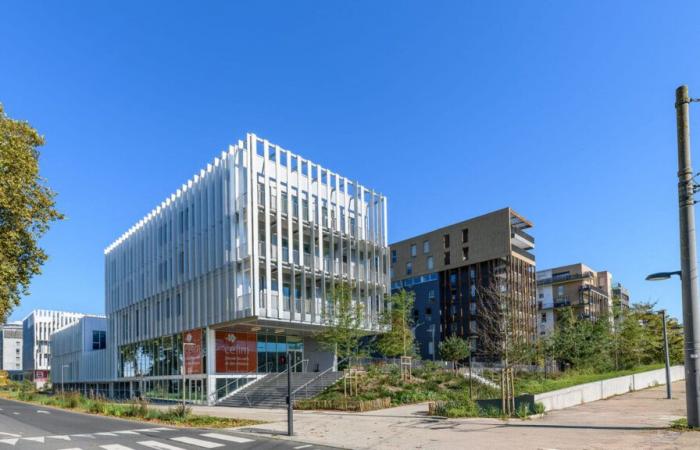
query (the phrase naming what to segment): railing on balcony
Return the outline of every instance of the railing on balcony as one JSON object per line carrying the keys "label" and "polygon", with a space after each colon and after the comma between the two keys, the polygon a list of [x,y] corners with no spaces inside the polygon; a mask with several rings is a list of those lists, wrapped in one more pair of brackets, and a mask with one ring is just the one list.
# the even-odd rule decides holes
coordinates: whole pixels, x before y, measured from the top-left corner
{"label": "railing on balcony", "polygon": [[571,303],[568,297],[564,296],[562,297],[555,297],[553,303],[555,308],[570,306],[572,304]]}
{"label": "railing on balcony", "polygon": [[517,247],[518,246],[511,245],[511,250],[515,253],[528,259],[529,259],[534,262],[535,258],[534,254],[531,253],[525,250],[523,250]]}
{"label": "railing on balcony", "polygon": [[535,238],[529,234],[520,229],[516,228],[512,228],[513,232],[518,235],[534,244],[535,242]]}
{"label": "railing on balcony", "polygon": [[537,285],[545,285],[560,282],[578,280],[578,279],[593,278],[593,273],[589,271],[582,273],[568,273],[564,275],[557,275],[547,278],[537,280]]}

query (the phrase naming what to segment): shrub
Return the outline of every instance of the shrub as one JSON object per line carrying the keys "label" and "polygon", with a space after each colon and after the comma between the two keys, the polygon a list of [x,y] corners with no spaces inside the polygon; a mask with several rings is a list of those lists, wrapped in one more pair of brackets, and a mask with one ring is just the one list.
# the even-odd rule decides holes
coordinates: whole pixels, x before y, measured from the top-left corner
{"label": "shrub", "polygon": [[544,414],[545,412],[545,406],[540,402],[536,402],[535,405],[534,409],[536,414]]}

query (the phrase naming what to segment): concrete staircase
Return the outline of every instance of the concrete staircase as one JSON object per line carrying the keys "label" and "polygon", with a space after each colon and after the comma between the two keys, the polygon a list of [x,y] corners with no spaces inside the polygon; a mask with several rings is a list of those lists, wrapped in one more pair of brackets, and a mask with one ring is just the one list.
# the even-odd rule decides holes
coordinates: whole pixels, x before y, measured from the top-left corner
{"label": "concrete staircase", "polygon": [[[218,403],[216,406],[271,408],[285,408],[287,392],[287,373],[269,374],[260,380],[245,387]],[[315,396],[344,377],[342,372],[329,372],[322,374],[315,372],[292,372],[292,389],[295,400],[310,398]]]}

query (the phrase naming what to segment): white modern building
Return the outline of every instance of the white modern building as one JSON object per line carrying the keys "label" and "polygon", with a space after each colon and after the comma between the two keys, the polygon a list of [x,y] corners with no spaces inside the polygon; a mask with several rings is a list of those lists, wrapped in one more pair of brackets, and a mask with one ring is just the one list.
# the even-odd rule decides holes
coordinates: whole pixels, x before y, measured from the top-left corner
{"label": "white modern building", "polygon": [[354,301],[363,305],[365,330],[379,333],[378,318],[390,288],[387,262],[387,199],[376,191],[249,133],[245,139],[230,147],[141,220],[105,249],[106,313],[108,318],[107,345],[114,362],[115,390],[146,391],[149,397],[177,398],[181,391],[181,362],[185,353],[186,395],[193,400],[213,399],[228,379],[282,370],[278,357],[290,351],[294,370],[321,371],[336,364],[334,354],[322,348],[313,337],[327,321],[332,291],[340,283],[350,284]]}
{"label": "white modern building", "polygon": [[109,386],[111,379],[111,364],[106,349],[106,340],[107,320],[105,316],[86,316],[54,332],[50,337],[51,359],[51,379],[55,389],[80,390],[86,394],[114,395]]}
{"label": "white modern building", "polygon": [[22,345],[23,337],[22,322],[3,324],[0,328],[0,370],[8,371],[11,374],[23,371],[22,358],[22,353],[23,349]]}
{"label": "white modern building", "polygon": [[34,381],[37,386],[41,387],[48,382],[51,365],[51,360],[49,340],[52,333],[57,330],[80,319],[85,314],[47,310],[33,310],[23,321],[23,368],[26,378]]}

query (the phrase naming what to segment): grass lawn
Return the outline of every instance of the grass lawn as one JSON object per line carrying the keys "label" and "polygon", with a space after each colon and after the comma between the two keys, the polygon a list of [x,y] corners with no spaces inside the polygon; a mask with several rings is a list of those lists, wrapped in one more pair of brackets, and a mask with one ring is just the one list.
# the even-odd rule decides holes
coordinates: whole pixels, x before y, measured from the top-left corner
{"label": "grass lawn", "polygon": [[[311,400],[297,402],[297,408],[302,409],[354,409],[346,406],[348,403],[386,399],[390,399],[387,403],[391,406],[396,406],[427,401],[448,401],[469,402],[469,380],[462,375],[443,370],[430,364],[426,364],[424,368],[414,369],[412,380],[402,380],[399,368],[395,365],[369,368],[365,373],[361,374],[357,384],[357,394],[347,398],[344,393],[344,385],[342,381],[331,387]],[[473,385],[473,398],[482,398],[491,397],[497,394],[495,390],[486,387],[475,381]]]}
{"label": "grass lawn", "polygon": [[132,402],[126,403],[111,403],[98,399],[90,399],[75,393],[68,393],[64,395],[53,395],[31,392],[24,392],[16,390],[1,390],[0,397],[8,399],[55,407],[85,413],[96,414],[143,422],[148,422],[168,425],[188,427],[221,428],[238,427],[259,424],[264,422],[245,419],[223,418],[211,416],[190,414],[189,407],[183,411],[182,406],[176,406],[165,410],[150,408],[147,403]]}
{"label": "grass lawn", "polygon": [[655,364],[638,367],[633,369],[598,373],[590,372],[568,371],[545,379],[542,374],[517,374],[515,382],[515,388],[517,395],[524,394],[537,394],[565,388],[580,384],[603,380],[632,374],[647,371],[663,368],[665,364]]}

